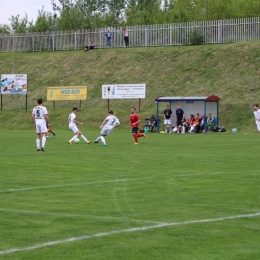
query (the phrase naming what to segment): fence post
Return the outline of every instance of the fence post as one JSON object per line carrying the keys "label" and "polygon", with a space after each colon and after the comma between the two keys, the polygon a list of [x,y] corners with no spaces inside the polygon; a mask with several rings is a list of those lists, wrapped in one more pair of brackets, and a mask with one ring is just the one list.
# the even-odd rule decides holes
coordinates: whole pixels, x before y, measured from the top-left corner
{"label": "fence post", "polygon": [[75,30],[74,37],[74,49],[75,51],[77,49],[77,45],[76,47],[77,43],[77,34]]}
{"label": "fence post", "polygon": [[35,51],[34,48],[34,34],[32,34],[32,51],[34,52]]}
{"label": "fence post", "polygon": [[102,35],[101,30],[99,30],[100,38],[100,50],[102,46],[101,47],[102,42],[102,38],[101,40]]}
{"label": "fence post", "polygon": [[218,23],[218,44],[222,43],[222,20],[219,20]]}
{"label": "fence post", "polygon": [[55,41],[54,36],[55,38],[54,33],[53,31],[52,33],[52,43],[53,47],[52,45],[53,49],[53,53],[55,50]]}
{"label": "fence post", "polygon": [[170,45],[172,45],[172,25],[170,25]]}
{"label": "fence post", "polygon": [[147,47],[147,39],[148,41],[147,36],[148,38],[147,33],[147,26],[145,26],[145,47]]}

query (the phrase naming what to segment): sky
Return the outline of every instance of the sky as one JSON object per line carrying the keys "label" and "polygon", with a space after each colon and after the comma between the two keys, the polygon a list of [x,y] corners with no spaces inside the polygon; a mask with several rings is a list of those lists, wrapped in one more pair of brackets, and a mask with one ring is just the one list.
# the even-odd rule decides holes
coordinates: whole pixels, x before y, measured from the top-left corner
{"label": "sky", "polygon": [[38,10],[41,10],[44,5],[44,10],[48,12],[53,12],[52,9],[51,0],[24,0],[20,1],[16,0],[0,0],[1,5],[0,24],[10,24],[9,17],[10,19],[12,15],[15,16],[19,14],[21,19],[25,17],[25,13],[27,13],[28,17],[28,22],[33,20],[34,24],[38,15]]}

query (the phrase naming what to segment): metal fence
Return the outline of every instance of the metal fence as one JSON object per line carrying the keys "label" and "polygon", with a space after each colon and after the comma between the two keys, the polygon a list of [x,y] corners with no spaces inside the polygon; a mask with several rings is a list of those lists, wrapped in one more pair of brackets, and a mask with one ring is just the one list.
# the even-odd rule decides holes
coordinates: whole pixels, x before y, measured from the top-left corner
{"label": "metal fence", "polygon": [[[129,26],[129,42],[131,47],[137,47],[183,45],[194,44],[194,38],[198,40],[197,44],[216,44],[233,42],[259,40],[260,38],[260,17],[251,18],[194,22],[166,24],[162,24],[142,26]],[[108,28],[101,28],[99,29],[68,31],[61,31],[37,33],[31,33],[7,35],[0,34],[0,52],[30,52],[49,51],[72,50],[82,49],[89,43],[92,38],[95,42],[97,48],[106,48],[105,32]],[[110,28],[112,33],[112,47],[124,47],[123,27]]]}

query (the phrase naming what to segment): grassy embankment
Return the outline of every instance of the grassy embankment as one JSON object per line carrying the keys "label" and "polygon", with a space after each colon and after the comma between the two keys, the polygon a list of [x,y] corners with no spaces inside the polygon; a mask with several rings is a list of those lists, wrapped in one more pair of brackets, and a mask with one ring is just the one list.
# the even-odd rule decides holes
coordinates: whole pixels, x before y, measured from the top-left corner
{"label": "grassy embankment", "polygon": [[[143,119],[150,116],[151,112],[155,112],[156,107],[153,99],[159,96],[199,96],[216,95],[221,98],[220,107],[220,124],[229,128],[236,127],[244,131],[255,131],[252,109],[252,104],[256,102],[260,103],[259,97],[260,91],[259,87],[260,79],[260,42],[245,42],[240,43],[221,45],[157,47],[145,48],[113,49],[97,50],[85,53],[81,51],[74,51],[34,53],[14,53],[14,73],[27,73],[29,78],[28,109],[27,114],[24,109],[25,97],[21,98],[21,111],[18,113],[18,98],[14,97],[14,110],[10,112],[11,104],[11,97],[3,96],[3,111],[0,111],[0,129],[31,129],[30,115],[36,98],[40,96],[46,99],[47,87],[52,86],[88,86],[88,96],[87,101],[82,102],[82,112],[77,116],[89,126],[97,127],[106,115],[107,107],[107,100],[101,100],[101,84],[138,83],[147,83],[147,98],[141,101],[141,110],[140,114]],[[56,129],[65,128],[67,117],[73,104],[78,105],[72,102],[58,102],[54,111],[52,102],[46,102],[52,122]],[[138,100],[110,100],[110,108],[114,110],[123,124],[127,124],[130,106],[138,106]],[[12,53],[0,53],[0,74],[12,74]],[[165,104],[161,104],[160,113],[164,110]]]}

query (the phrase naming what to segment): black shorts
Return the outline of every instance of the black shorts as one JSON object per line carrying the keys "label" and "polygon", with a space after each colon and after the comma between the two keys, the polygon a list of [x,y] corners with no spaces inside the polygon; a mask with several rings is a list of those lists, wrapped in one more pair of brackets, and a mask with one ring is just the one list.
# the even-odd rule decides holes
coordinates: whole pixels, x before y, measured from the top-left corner
{"label": "black shorts", "polygon": [[182,119],[177,119],[176,125],[178,126],[182,126],[183,124]]}
{"label": "black shorts", "polygon": [[140,128],[135,127],[133,129],[132,127],[132,132],[133,134],[137,134],[139,129]]}

